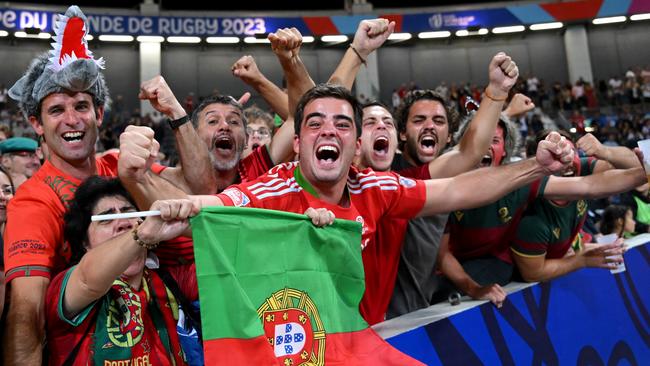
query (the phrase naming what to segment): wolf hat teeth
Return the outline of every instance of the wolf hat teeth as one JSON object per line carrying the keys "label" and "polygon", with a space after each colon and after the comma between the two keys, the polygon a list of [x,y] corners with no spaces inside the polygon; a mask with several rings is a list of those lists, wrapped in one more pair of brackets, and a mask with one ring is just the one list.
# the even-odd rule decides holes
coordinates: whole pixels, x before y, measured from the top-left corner
{"label": "wolf hat teeth", "polygon": [[102,58],[95,60],[84,37],[88,34],[87,18],[77,6],[70,6],[64,15],[60,15],[54,25],[55,40],[52,44],[53,49],[47,53],[41,54],[34,59],[25,73],[9,90],[9,96],[17,101],[26,118],[39,115],[40,102],[47,96],[53,93],[68,91],[77,92],[84,92],[92,95],[95,106],[106,106],[109,102],[109,96],[104,77],[100,71],[105,66]]}

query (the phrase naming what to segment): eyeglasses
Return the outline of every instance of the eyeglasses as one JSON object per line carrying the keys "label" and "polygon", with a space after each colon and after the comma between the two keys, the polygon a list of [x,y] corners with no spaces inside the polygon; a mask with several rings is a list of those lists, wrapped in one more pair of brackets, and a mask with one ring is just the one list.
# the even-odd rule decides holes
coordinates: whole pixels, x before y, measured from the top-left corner
{"label": "eyeglasses", "polygon": [[247,127],[246,130],[247,135],[252,136],[255,134],[262,138],[265,138],[270,136],[270,132],[269,129],[265,128],[253,129],[254,128]]}

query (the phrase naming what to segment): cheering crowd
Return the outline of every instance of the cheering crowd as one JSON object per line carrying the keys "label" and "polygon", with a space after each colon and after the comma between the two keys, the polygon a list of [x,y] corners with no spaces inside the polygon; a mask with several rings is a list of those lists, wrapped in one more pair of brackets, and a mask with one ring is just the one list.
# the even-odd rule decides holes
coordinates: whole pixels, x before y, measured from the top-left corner
{"label": "cheering crowd", "polygon": [[[384,19],[362,20],[352,42],[329,80],[314,82],[300,59],[301,35],[296,29],[280,29],[268,37],[287,81],[286,91],[266,79],[249,55],[232,64],[232,72],[259,93],[283,122],[277,129],[271,116],[260,110],[243,108],[249,96],[216,95],[203,99],[189,114],[161,75],[143,83],[138,95],[169,121],[181,163],[175,167],[161,165],[156,131],[147,126],[129,125],[119,137],[119,151],[95,152],[110,94],[101,71],[105,61],[94,59],[82,37],[72,55],[56,49],[34,59],[23,77],[8,90],[41,141],[40,146],[11,138],[0,144],[4,159],[44,157],[44,163],[29,172],[17,191],[10,171],[0,170],[0,217],[4,236],[3,261],[7,295],[2,350],[5,364],[98,365],[167,365],[200,364],[200,352],[195,353],[177,326],[181,308],[186,327],[200,328],[195,305],[198,298],[189,218],[207,206],[253,207],[307,214],[318,227],[331,224],[336,217],[362,223],[361,251],[367,286],[359,310],[369,325],[425,307],[456,291],[501,306],[506,296],[502,286],[513,280],[544,281],[584,267],[612,268],[621,262],[625,249],[622,240],[600,246],[581,230],[587,211],[586,200],[631,191],[647,182],[640,154],[625,147],[605,146],[589,133],[576,141],[561,131],[540,131],[530,156],[517,162],[514,153],[520,134],[513,121],[535,107],[529,98],[521,94],[508,97],[520,74],[516,62],[502,51],[486,62],[489,81],[475,110],[462,117],[444,96],[430,89],[407,92],[395,111],[378,101],[361,104],[350,92],[358,70],[392,33],[395,24]],[[159,209],[161,215],[91,222],[89,216]],[[627,208],[621,214],[611,210],[608,229],[621,235],[632,229]],[[70,7],[66,13],[67,25],[86,19],[78,7]]]}

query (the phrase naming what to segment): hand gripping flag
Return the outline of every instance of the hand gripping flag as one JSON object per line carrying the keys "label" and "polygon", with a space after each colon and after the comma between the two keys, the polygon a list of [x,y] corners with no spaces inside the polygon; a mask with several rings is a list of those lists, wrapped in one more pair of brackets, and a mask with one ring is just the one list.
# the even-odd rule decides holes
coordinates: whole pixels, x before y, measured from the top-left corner
{"label": "hand gripping flag", "polygon": [[284,366],[311,365],[422,365],[393,348],[379,337],[359,315],[359,304],[364,291],[364,274],[360,251],[361,227],[359,223],[337,219],[333,225],[323,228],[315,227],[306,216],[283,212],[249,208],[209,207],[191,220],[194,240],[200,299],[206,365],[279,365]]}

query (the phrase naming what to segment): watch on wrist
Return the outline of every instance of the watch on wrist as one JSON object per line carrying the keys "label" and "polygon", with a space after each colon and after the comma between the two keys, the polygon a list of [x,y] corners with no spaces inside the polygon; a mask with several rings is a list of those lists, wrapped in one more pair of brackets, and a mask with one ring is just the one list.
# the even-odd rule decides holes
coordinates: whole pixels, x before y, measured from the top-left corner
{"label": "watch on wrist", "polygon": [[169,120],[168,122],[170,127],[174,130],[178,128],[189,121],[189,117],[190,116],[186,115],[176,120]]}

